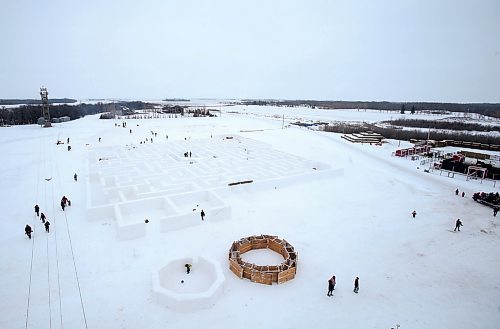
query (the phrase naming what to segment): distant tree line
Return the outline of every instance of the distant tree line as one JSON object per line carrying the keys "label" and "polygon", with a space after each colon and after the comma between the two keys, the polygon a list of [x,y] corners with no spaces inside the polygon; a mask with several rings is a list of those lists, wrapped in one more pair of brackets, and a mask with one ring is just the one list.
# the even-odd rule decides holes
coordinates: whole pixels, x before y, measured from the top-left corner
{"label": "distant tree line", "polygon": [[496,103],[442,103],[420,102],[387,102],[341,101],[328,101],[306,100],[244,100],[240,103],[247,105],[252,105],[267,106],[265,105],[292,107],[299,106],[306,106],[314,108],[331,109],[369,109],[387,111],[396,111],[404,114],[407,108],[411,109],[411,114],[417,111],[446,112],[453,112],[476,113],[495,118],[500,118],[500,104]]}
{"label": "distant tree line", "polygon": [[381,127],[367,123],[357,124],[337,122],[338,123],[331,123],[323,127],[322,130],[329,132],[348,134],[363,132],[369,130],[382,135],[388,139],[404,140],[409,141],[413,139],[422,140],[427,140],[428,136],[432,140],[453,140],[478,143],[500,145],[500,137],[488,135],[472,134],[461,132],[453,132],[433,131],[429,132],[420,130],[404,130],[391,127]]}
{"label": "distant tree line", "polygon": [[141,110],[152,109],[157,108],[158,104],[139,101],[121,101],[117,102],[113,103],[116,104],[120,106],[126,107],[131,110]]}
{"label": "distant tree line", "polygon": [[[20,104],[34,105],[41,104],[41,100],[39,99],[0,99],[0,105],[22,105]],[[59,99],[53,98],[54,99],[49,99],[49,103],[74,103],[78,101],[74,99],[64,98]]]}
{"label": "distant tree line", "polygon": [[206,116],[210,117],[214,117],[217,116],[213,114],[207,109],[192,109],[187,111],[188,113],[192,113],[193,115],[193,117],[206,117]]}
{"label": "distant tree line", "polygon": [[[13,125],[37,124],[38,118],[43,117],[42,110],[42,106],[38,105],[24,105],[17,108],[0,108],[0,119],[3,119],[4,124]],[[91,114],[92,110],[88,107],[83,107],[65,104],[55,105],[50,106],[50,118],[58,118],[64,116],[68,116],[72,120],[80,118],[86,114]]]}
{"label": "distant tree line", "polygon": [[449,130],[466,131],[500,132],[500,126],[485,125],[483,124],[452,121],[433,121],[429,120],[409,119],[397,119],[383,122],[396,126],[419,128],[445,129]]}
{"label": "distant tree line", "polygon": [[[89,115],[108,112],[112,103],[105,103],[99,102],[94,104],[88,104],[84,103],[76,105],[65,104],[53,105],[50,106],[50,118],[56,118],[66,116],[73,120]],[[43,116],[41,105],[22,105],[15,108],[0,108],[0,119],[3,119],[3,123],[9,125],[35,124],[39,118]],[[153,108],[156,104],[135,101],[131,102],[117,102],[116,104],[122,105],[132,110],[139,110]]]}
{"label": "distant tree line", "polygon": [[191,99],[177,98],[167,98],[162,101],[178,102],[189,102],[190,100]]}

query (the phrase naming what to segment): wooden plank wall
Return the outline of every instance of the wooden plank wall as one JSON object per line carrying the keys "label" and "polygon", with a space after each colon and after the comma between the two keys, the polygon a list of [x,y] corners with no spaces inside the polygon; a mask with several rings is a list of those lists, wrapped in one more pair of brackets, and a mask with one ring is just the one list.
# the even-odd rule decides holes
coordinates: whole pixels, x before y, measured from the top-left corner
{"label": "wooden plank wall", "polygon": [[[240,278],[245,278],[257,283],[272,285],[272,283],[281,284],[293,279],[296,274],[298,256],[292,245],[288,243],[285,239],[280,239],[276,236],[266,235],[260,235],[243,238],[233,243],[229,252],[229,266],[231,271]],[[270,249],[282,255],[285,261],[278,266],[274,265],[270,265],[260,266],[242,261],[241,254],[254,249],[266,249]]]}

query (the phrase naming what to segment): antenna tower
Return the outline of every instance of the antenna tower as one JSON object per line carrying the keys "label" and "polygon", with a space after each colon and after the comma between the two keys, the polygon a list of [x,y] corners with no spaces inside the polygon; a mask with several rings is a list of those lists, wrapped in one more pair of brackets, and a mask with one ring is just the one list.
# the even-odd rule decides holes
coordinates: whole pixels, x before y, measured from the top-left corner
{"label": "antenna tower", "polygon": [[50,113],[49,110],[48,92],[45,87],[41,87],[40,90],[40,94],[42,102],[42,112],[44,120],[44,124],[43,127],[51,127]]}

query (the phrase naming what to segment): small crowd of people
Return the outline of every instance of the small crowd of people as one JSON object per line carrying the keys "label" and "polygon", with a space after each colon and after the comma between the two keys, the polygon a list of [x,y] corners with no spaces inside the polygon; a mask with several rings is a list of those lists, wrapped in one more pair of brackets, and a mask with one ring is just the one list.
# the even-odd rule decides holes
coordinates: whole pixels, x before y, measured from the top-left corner
{"label": "small crowd of people", "polygon": [[[460,227],[464,226],[460,218],[458,218],[455,222],[455,226],[454,231],[460,231]],[[411,212],[413,218],[415,218],[417,214],[417,213],[415,210]],[[458,188],[455,191],[455,195],[458,196],[460,195],[460,192]],[[494,209],[494,215],[495,217],[499,209]],[[465,193],[463,190],[460,196],[465,197]]]}
{"label": "small crowd of people", "polygon": [[[458,197],[459,193],[459,189],[457,188],[455,191],[455,195],[457,195]],[[466,192],[462,191],[461,196],[464,197],[465,197],[465,193]]]}
{"label": "small crowd of people", "polygon": [[[335,290],[336,282],[336,277],[334,274],[328,281],[328,289],[327,296],[333,296],[333,291]],[[354,287],[353,292],[357,294],[359,291],[359,277],[356,277],[354,281]]]}
{"label": "small crowd of people", "polygon": [[484,204],[493,208],[493,215],[495,218],[500,208],[500,196],[499,192],[494,193],[492,192],[488,193],[484,192],[477,192],[473,194],[473,200],[480,203]]}
{"label": "small crowd of people", "polygon": [[[47,233],[51,232],[50,231],[50,225],[51,225],[46,216],[43,212],[40,212],[40,206],[37,204],[35,204],[34,209],[36,216],[40,218],[40,220],[44,226]],[[61,200],[61,207],[64,212],[65,207],[67,206],[71,206],[71,201],[65,196],[63,196]],[[28,224],[26,224],[25,229],[25,234],[29,237],[27,238],[31,239],[33,231],[34,231],[32,227]],[[74,179],[76,182],[77,180],[77,175],[75,172]]]}
{"label": "small crowd of people", "polygon": [[[40,212],[40,208],[38,204],[35,204],[34,208],[36,216],[39,217],[41,221],[44,226],[46,232],[49,233],[50,229],[50,225],[51,225],[46,216],[43,212]],[[30,239],[32,238],[33,228],[28,224],[26,224],[25,229],[25,233],[28,237]]]}

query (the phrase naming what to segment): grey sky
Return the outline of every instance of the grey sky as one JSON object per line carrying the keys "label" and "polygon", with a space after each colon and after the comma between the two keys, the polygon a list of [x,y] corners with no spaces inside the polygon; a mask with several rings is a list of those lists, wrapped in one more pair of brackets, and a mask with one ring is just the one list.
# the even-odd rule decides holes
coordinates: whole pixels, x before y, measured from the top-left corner
{"label": "grey sky", "polygon": [[500,0],[463,1],[459,0],[303,1],[242,1],[232,0],[216,1],[174,0],[112,1],[100,0],[70,1],[0,0],[0,98],[38,98],[39,86],[47,86],[51,97],[98,98],[136,98],[159,99],[167,97],[269,98],[351,100],[435,101],[472,102],[500,102]]}

